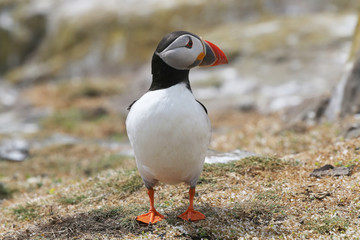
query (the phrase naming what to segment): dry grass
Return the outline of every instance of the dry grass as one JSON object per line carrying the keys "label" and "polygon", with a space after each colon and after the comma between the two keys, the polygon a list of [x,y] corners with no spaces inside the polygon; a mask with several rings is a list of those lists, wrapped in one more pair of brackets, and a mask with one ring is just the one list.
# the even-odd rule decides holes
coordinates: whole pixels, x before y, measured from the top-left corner
{"label": "dry grass", "polygon": [[[148,210],[148,197],[136,169],[134,159],[117,155],[117,150],[104,149],[94,144],[77,144],[46,147],[31,151],[31,158],[21,163],[0,162],[0,197],[4,199],[0,204],[0,239],[7,239],[143,239],[201,239],[272,238],[352,238],[359,235],[359,214],[360,206],[359,165],[360,139],[344,140],[340,134],[351,119],[338,124],[325,123],[310,127],[299,126],[292,129],[284,129],[278,116],[262,116],[252,113],[226,112],[211,115],[214,132],[211,147],[220,150],[231,150],[238,148],[263,154],[263,157],[251,157],[227,164],[205,165],[203,173],[200,178],[195,199],[195,208],[207,215],[206,220],[192,223],[181,220],[176,217],[185,210],[188,204],[188,185],[169,186],[161,184],[156,188],[155,205],[159,212],[167,216],[165,220],[151,226],[142,225],[135,221],[135,216]],[[313,169],[326,164],[341,166],[352,166],[352,176],[316,178],[308,177]],[[48,103],[52,107],[60,111],[70,111],[71,107]],[[92,126],[102,132],[107,128],[95,121]],[[98,97],[96,107],[101,106],[108,96]],[[76,131],[72,130],[67,133],[76,135]],[[60,126],[55,130],[64,131]]]}
{"label": "dry grass", "polygon": [[[16,197],[10,200],[5,200],[1,209],[3,226],[1,230],[5,239],[15,237],[22,239],[32,238],[90,238],[97,237],[101,239],[110,238],[151,238],[160,239],[164,238],[197,239],[205,238],[210,239],[233,239],[241,236],[266,238],[270,237],[279,238],[286,236],[290,238],[310,237],[314,238],[345,234],[349,235],[358,228],[359,192],[358,174],[355,172],[351,177],[325,178],[321,179],[309,178],[309,171],[316,166],[315,162],[306,163],[301,160],[298,164],[294,164],[293,158],[286,160],[273,157],[251,157],[235,163],[206,165],[197,189],[196,208],[207,216],[206,220],[194,223],[188,223],[175,217],[187,207],[187,185],[171,186],[161,184],[156,189],[156,206],[160,212],[166,215],[167,219],[153,226],[141,225],[134,220],[135,216],[147,210],[148,202],[146,194],[136,170],[127,171],[121,170],[106,170],[93,177],[71,183],[62,182],[54,192],[45,194],[38,191],[28,194],[25,199]],[[349,144],[360,144],[360,140],[352,140]],[[299,154],[297,158],[301,159],[308,154]],[[345,142],[339,149],[348,148]],[[355,158],[356,151],[348,154]],[[315,198],[321,194],[324,198]],[[325,152],[332,151],[329,147]]]}
{"label": "dry grass", "polygon": [[45,83],[26,90],[24,94],[35,106],[51,108],[52,112],[50,116],[43,120],[42,125],[43,130],[42,133],[46,132],[50,133],[55,132],[59,132],[83,138],[109,139],[120,140],[125,137],[125,129],[124,125],[125,119],[114,111],[108,104],[111,97],[121,94],[124,88],[124,82],[120,79],[108,79],[104,80],[94,79],[83,79],[76,82],[70,81],[59,83]]}
{"label": "dry grass", "polygon": [[40,84],[25,90],[24,95],[35,105],[43,107],[51,107],[56,110],[77,107],[89,107],[95,105],[97,106],[105,104],[107,97],[117,95],[122,93],[124,89],[124,80],[120,78],[118,79],[79,79],[71,81],[67,81],[56,83],[51,82]]}
{"label": "dry grass", "polygon": [[290,154],[294,154],[307,151],[315,151],[321,148],[328,146],[339,139],[341,133],[350,120],[337,124],[326,123],[314,126],[297,125],[292,128],[285,129],[282,121],[280,121],[279,116],[273,115],[263,116],[253,113],[238,113],[234,111],[229,111],[212,115],[212,124],[214,129],[211,147],[225,151],[230,151],[234,149],[242,149],[266,155],[278,155],[282,156]]}

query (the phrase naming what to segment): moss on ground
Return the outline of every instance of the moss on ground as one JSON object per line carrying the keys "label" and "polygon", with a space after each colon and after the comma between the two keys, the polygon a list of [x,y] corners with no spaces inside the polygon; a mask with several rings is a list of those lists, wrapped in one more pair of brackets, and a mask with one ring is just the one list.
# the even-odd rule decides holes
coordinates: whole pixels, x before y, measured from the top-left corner
{"label": "moss on ground", "polygon": [[349,226],[349,221],[348,219],[337,216],[326,215],[321,218],[315,219],[310,219],[305,222],[306,228],[306,229],[315,231],[317,233],[323,235],[330,235],[333,233],[345,233],[347,229]]}
{"label": "moss on ground", "polygon": [[58,200],[59,203],[67,205],[75,205],[81,202],[86,199],[86,196],[82,195],[73,195],[75,196],[60,197]]}
{"label": "moss on ground", "polygon": [[13,209],[13,213],[18,220],[23,221],[29,221],[39,217],[39,211],[38,211],[40,207],[38,205],[34,204],[24,204],[26,205],[21,205],[16,207]]}
{"label": "moss on ground", "polygon": [[11,198],[13,194],[16,191],[13,189],[11,189],[6,185],[0,182],[0,200],[2,199]]}

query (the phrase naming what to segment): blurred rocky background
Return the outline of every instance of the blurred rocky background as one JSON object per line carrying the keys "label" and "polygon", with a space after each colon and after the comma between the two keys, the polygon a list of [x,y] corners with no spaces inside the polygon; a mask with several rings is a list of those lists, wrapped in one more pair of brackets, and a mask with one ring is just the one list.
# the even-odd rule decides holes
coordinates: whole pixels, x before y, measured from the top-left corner
{"label": "blurred rocky background", "polygon": [[0,133],[4,140],[15,139],[13,143],[4,143],[3,158],[24,159],[28,152],[24,147],[35,148],[47,144],[90,140],[113,141],[117,144],[126,142],[124,123],[127,114],[126,107],[146,91],[151,80],[150,61],[155,47],[164,34],[176,30],[188,30],[216,43],[224,50],[229,59],[229,65],[211,69],[197,69],[190,72],[195,96],[205,103],[211,113],[231,110],[264,114],[280,114],[285,126],[290,127],[299,123],[313,124],[322,119],[334,121],[340,116],[357,113],[359,108],[356,84],[346,83],[347,79],[358,81],[358,67],[353,69],[360,38],[356,34],[358,1],[330,0],[308,1],[294,0],[218,1],[186,0],[170,1],[160,0],[142,1],[58,0],[54,1],[40,0],[0,0]]}

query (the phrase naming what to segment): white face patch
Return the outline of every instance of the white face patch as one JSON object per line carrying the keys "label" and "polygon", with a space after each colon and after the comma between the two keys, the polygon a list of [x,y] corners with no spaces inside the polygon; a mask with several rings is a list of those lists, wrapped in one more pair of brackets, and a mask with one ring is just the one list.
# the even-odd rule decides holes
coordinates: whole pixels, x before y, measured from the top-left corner
{"label": "white face patch", "polygon": [[193,65],[197,61],[202,62],[197,59],[201,53],[205,54],[205,49],[203,44],[201,40],[189,34],[186,34],[179,37],[160,53],[158,54],[162,60],[170,66],[176,69],[182,70],[189,69],[198,65]]}

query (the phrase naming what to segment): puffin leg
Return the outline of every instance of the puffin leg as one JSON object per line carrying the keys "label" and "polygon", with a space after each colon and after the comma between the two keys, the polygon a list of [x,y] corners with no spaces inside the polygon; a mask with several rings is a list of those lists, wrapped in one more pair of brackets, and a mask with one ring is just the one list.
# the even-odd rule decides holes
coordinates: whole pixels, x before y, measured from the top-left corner
{"label": "puffin leg", "polygon": [[149,212],[138,216],[136,218],[137,221],[142,222],[148,224],[153,224],[165,218],[165,217],[155,210],[154,203],[154,191],[151,187],[151,189],[148,189],[148,194],[150,201],[150,207]]}
{"label": "puffin leg", "polygon": [[178,216],[180,218],[186,220],[192,221],[196,221],[205,219],[205,215],[199,212],[194,210],[193,205],[193,201],[195,194],[195,188],[190,187],[189,194],[189,199],[190,203],[188,209],[182,214]]}

